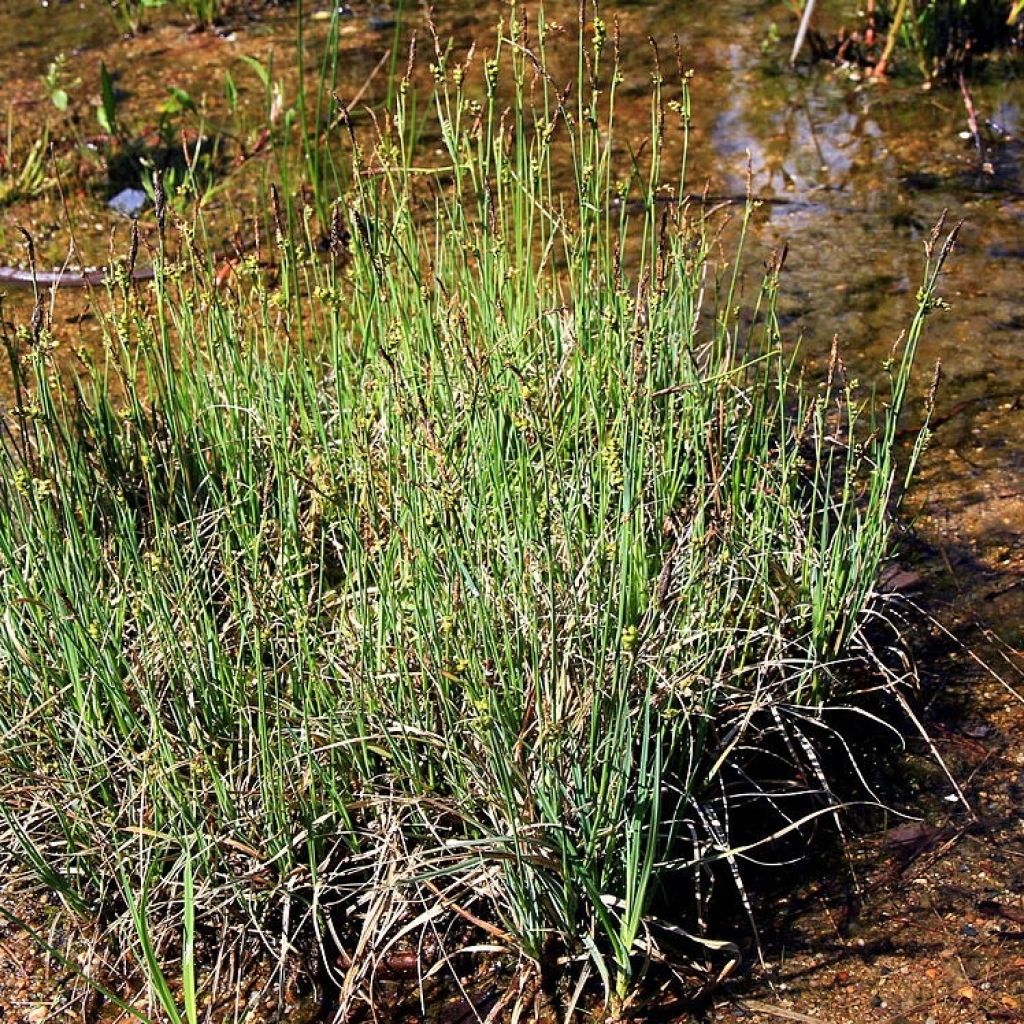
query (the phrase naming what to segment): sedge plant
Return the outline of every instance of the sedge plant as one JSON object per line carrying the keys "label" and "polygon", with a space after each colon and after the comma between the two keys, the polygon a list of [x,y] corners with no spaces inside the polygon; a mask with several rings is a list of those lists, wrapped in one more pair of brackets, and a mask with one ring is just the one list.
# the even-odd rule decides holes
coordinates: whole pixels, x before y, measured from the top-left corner
{"label": "sedge plant", "polygon": [[[407,936],[472,921],[480,948],[537,972],[565,962],[575,982],[596,978],[610,1000],[625,1000],[666,926],[698,940],[706,881],[720,866],[737,877],[758,843],[837,812],[820,750],[828,710],[879,684],[885,615],[876,587],[891,546],[893,514],[920,452],[897,444],[919,338],[948,246],[932,242],[915,317],[872,392],[845,378],[838,357],[824,381],[804,374],[775,314],[782,259],[751,287],[742,250],[755,204],[737,210],[733,231],[686,197],[681,173],[691,111],[686,71],[655,70],[644,164],[617,145],[618,41],[599,17],[581,28],[574,79],[557,82],[545,51],[545,27],[514,15],[488,54],[436,47],[428,103],[408,77],[375,127],[340,118],[334,142],[351,188],[334,206],[330,258],[318,251],[316,212],[297,207],[223,285],[182,226],[181,257],[161,245],[151,286],[112,279],[105,355],[69,384],[56,373],[55,337],[42,316],[6,336],[16,386],[0,451],[0,831],[3,853],[77,914],[101,918],[173,1019],[195,1021],[204,982],[196,951],[242,924],[284,955],[313,935],[345,1003],[372,996],[373,964]],[[773,744],[790,755],[759,778],[757,760]],[[425,124],[441,155],[416,145]],[[169,977],[185,979],[181,1006]]]}

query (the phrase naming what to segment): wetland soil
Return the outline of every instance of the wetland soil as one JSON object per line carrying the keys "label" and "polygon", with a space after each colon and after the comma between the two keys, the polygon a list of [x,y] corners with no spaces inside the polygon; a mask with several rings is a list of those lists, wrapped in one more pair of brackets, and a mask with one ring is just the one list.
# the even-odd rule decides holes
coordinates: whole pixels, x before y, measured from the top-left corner
{"label": "wetland soil", "polygon": [[[755,193],[800,198],[801,204],[765,206],[756,218],[755,255],[789,242],[782,310],[813,360],[839,335],[850,367],[867,374],[883,360],[914,302],[924,237],[943,208],[966,223],[943,290],[951,308],[930,323],[920,361],[944,363],[934,435],[915,489],[912,522],[893,584],[940,622],[914,641],[922,678],[918,713],[971,808],[964,808],[920,741],[911,742],[901,806],[912,819],[893,817],[852,842],[853,871],[810,863],[770,897],[763,916],[763,967],[748,947],[746,964],[700,1007],[681,1006],[666,995],[635,1009],[641,1019],[682,1020],[697,1011],[710,1022],[822,1021],[831,1024],[936,1024],[1024,1020],[1024,712],[1021,658],[1024,639],[1024,202],[1024,83],[991,73],[971,87],[985,130],[986,161],[979,161],[958,93],[896,80],[883,87],[858,82],[856,70],[813,68],[790,73],[783,56],[760,47],[771,22],[793,29],[784,4],[725,1],[697,18],[691,6],[661,2],[618,6],[624,39],[657,38],[667,53],[676,32],[695,71],[692,182],[722,193],[744,190],[749,171]],[[68,53],[68,78],[92,81],[100,58],[122,74],[127,116],[156,101],[150,83],[166,79],[197,96],[246,53],[284,52],[294,21],[245,7],[223,34],[193,34],[170,22],[128,41],[68,3],[43,11],[31,0],[18,0],[0,9],[0,34],[25,41],[0,55],[17,128],[50,108],[38,80],[58,52]],[[73,970],[48,956],[24,929],[0,923],[0,1021],[109,1020],[119,1017],[75,992]],[[0,264],[19,262],[18,224],[31,225],[46,256],[63,260],[68,240],[60,199],[52,193],[0,211]],[[238,995],[249,1020],[315,1021],[324,1008],[315,986],[297,984],[281,1005],[269,994],[266,965],[254,957],[251,990]],[[84,249],[100,255],[117,220],[105,208],[104,184],[83,166],[79,192],[66,197]],[[360,90],[387,47],[367,5],[356,5],[342,44],[353,54],[342,95]],[[88,934],[54,931],[48,907],[19,896],[17,880],[8,880],[0,901],[73,961],[88,955]],[[489,32],[500,11],[487,5],[471,19],[439,4],[440,28],[466,39]],[[72,347],[90,299],[67,296],[55,303],[54,331]],[[251,198],[239,185],[210,201],[226,232]],[[436,1017],[475,1019],[470,1006],[440,1008]],[[548,13],[572,25],[576,9],[554,3]],[[822,5],[838,27],[849,5]],[[649,53],[637,42],[634,66],[645,68]],[[130,1003],[134,991],[110,981]],[[638,124],[648,115],[636,96]],[[18,313],[13,295],[6,316]]]}

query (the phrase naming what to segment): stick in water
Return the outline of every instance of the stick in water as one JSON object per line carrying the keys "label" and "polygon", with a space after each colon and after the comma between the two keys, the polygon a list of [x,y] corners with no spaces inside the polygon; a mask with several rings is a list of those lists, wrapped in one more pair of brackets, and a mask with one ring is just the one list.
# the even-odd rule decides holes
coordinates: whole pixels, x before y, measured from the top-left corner
{"label": "stick in water", "polygon": [[791,65],[795,63],[805,41],[814,9],[816,0],[805,0],[805,4],[800,24],[791,55],[790,60]]}

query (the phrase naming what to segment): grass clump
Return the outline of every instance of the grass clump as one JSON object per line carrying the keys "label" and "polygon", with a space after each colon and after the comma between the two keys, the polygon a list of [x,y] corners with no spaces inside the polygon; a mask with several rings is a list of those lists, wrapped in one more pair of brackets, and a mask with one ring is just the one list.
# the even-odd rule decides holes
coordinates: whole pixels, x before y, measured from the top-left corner
{"label": "grass clump", "polygon": [[886,42],[877,66],[884,72],[895,52],[902,51],[912,58],[925,81],[962,73],[976,55],[1019,46],[1021,40],[1020,21],[1022,5],[1010,0],[894,0],[879,5],[880,21],[886,28]]}
{"label": "grass clump", "polygon": [[[226,289],[194,254],[190,268],[161,252],[152,292],[116,285],[106,359],[69,390],[58,382],[44,317],[7,339],[19,386],[0,460],[0,730],[5,738],[0,788],[2,846],[78,913],[100,918],[147,975],[171,1019],[196,1018],[197,952],[237,921],[260,933],[282,957],[314,935],[348,1002],[365,992],[375,961],[410,936],[472,921],[479,942],[548,970],[559,956],[621,1001],[657,944],[658,921],[696,931],[707,875],[719,861],[738,871],[749,845],[835,809],[818,757],[823,715],[881,669],[866,627],[882,617],[874,589],[890,547],[891,515],[921,446],[898,466],[895,439],[920,332],[946,250],[931,253],[914,322],[885,369],[883,391],[864,397],[836,360],[821,385],[805,384],[774,317],[781,259],[751,293],[739,262],[711,260],[722,241],[698,205],[660,203],[664,153],[684,150],[690,101],[683,69],[671,88],[655,74],[646,165],[624,162],[615,141],[616,56],[600,19],[582,36],[571,88],[552,79],[542,40],[515,19],[487,59],[436,49],[429,107],[406,81],[372,133],[343,117],[338,142],[349,147],[353,189],[338,205],[330,238],[339,262],[318,257],[312,211],[278,209],[272,283],[254,256],[240,264]],[[790,756],[776,787],[751,767],[774,735]],[[816,810],[786,797],[796,778],[822,791]],[[422,137],[439,139],[437,164],[422,164]],[[167,976],[185,976],[181,1006]],[[739,216],[738,249],[753,210]],[[641,204],[616,203],[632,187]]]}
{"label": "grass clump", "polygon": [[34,198],[43,193],[50,184],[45,167],[46,155],[49,143],[48,131],[44,131],[24,152],[19,152],[14,142],[12,121],[9,112],[5,145],[0,150],[0,210],[21,201]]}
{"label": "grass clump", "polygon": [[[1008,46],[1020,41],[1018,25],[1022,5],[1003,0],[903,0],[907,8],[902,26],[905,43],[918,59],[924,71],[932,73],[967,63],[972,52],[984,53],[1000,46]],[[893,12],[894,23],[902,13],[898,2]]]}
{"label": "grass clump", "polygon": [[122,33],[132,35],[146,29],[150,10],[167,7],[174,13],[184,14],[196,27],[207,29],[217,24],[222,12],[222,0],[97,0],[106,10],[116,28]]}

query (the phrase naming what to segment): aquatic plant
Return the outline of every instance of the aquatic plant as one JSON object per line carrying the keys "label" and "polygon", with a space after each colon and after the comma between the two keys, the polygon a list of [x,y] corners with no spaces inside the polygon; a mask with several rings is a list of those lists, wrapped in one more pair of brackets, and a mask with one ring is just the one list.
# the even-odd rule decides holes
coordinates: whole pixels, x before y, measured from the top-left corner
{"label": "aquatic plant", "polygon": [[[875,77],[882,77],[889,71],[895,56],[905,52],[916,64],[923,78],[929,81],[951,73],[962,73],[976,55],[1021,43],[1020,16],[1024,5],[1008,0],[894,0],[890,3],[869,1],[866,7],[864,31],[840,40],[831,48],[818,39],[818,53],[856,60],[873,66]],[[807,38],[816,8],[815,0],[804,0],[802,14],[790,61],[795,62]]]}
{"label": "aquatic plant", "polygon": [[179,5],[189,13],[196,24],[206,28],[214,26],[221,16],[221,0],[178,0]]}
{"label": "aquatic plant", "polygon": [[[931,239],[916,315],[871,392],[846,377],[837,352],[819,384],[804,377],[774,313],[783,253],[752,290],[744,282],[743,244],[754,204],[741,209],[732,234],[676,181],[664,190],[666,148],[685,149],[690,115],[687,71],[654,71],[648,145],[630,156],[616,146],[617,39],[599,18],[581,33],[574,81],[556,82],[545,55],[546,25],[513,17],[488,56],[436,46],[429,106],[406,79],[371,134],[340,112],[334,142],[347,147],[351,185],[324,226],[332,259],[320,256],[315,210],[297,204],[294,224],[274,205],[275,237],[241,260],[226,283],[184,232],[177,259],[164,246],[164,197],[156,193],[161,242],[152,290],[114,279],[106,358],[69,385],[58,380],[44,303],[30,324],[4,334],[17,387],[0,452],[0,848],[77,915],[99,918],[172,1020],[197,1020],[198,951],[259,933],[284,964],[312,936],[344,1005],[373,995],[373,967],[413,935],[454,943],[547,977],[561,964],[571,1005],[592,977],[619,1003],[667,938],[701,952],[709,880],[720,869],[742,882],[744,864],[766,842],[832,819],[841,810],[821,751],[835,734],[828,708],[856,708],[859,689],[903,683],[881,652],[900,643],[875,589],[891,544],[892,516],[926,438],[898,458],[897,425],[908,399],[917,344],[951,240]],[[224,960],[201,981],[231,988]],[[440,141],[436,160],[417,143],[423,133]]]}
{"label": "aquatic plant", "polygon": [[39,196],[50,183],[46,173],[46,163],[49,145],[49,132],[46,128],[29,144],[23,148],[16,143],[12,118],[9,113],[5,143],[0,151],[0,210],[13,203]]}
{"label": "aquatic plant", "polygon": [[221,16],[221,0],[96,0],[106,9],[118,31],[127,35],[133,35],[146,27],[147,12],[155,9],[167,7],[185,13],[195,25],[204,28],[212,27]]}
{"label": "aquatic plant", "polygon": [[961,69],[971,56],[1010,43],[1016,33],[1015,25],[1019,14],[1019,6],[1005,0],[897,0],[891,5],[882,5],[882,15],[889,20],[886,43],[878,63],[882,73],[887,68],[897,46],[902,46],[915,60],[923,77],[930,80],[947,71]]}
{"label": "aquatic plant", "polygon": [[166,0],[98,0],[99,4],[104,8],[118,31],[126,35],[133,35],[140,31],[146,24],[146,12],[152,9],[162,7]]}

